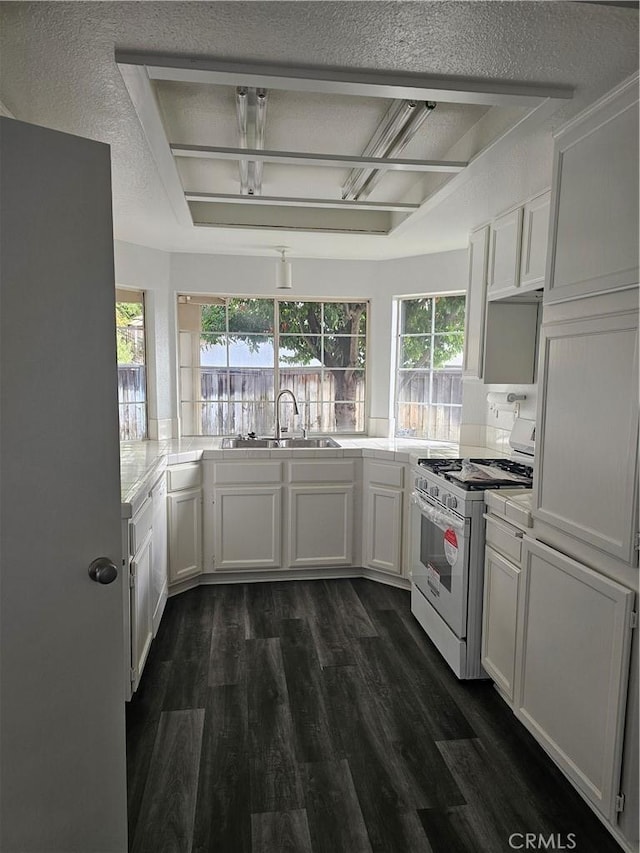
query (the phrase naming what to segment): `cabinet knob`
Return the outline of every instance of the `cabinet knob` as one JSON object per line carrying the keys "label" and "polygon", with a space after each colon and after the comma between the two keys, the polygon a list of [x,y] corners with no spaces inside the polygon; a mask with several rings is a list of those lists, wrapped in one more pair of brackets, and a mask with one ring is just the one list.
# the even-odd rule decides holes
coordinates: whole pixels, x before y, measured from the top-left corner
{"label": "cabinet knob", "polygon": [[109,558],[105,557],[101,557],[93,560],[88,569],[88,573],[91,579],[96,582],[102,584],[110,584],[116,579],[118,572],[117,568]]}

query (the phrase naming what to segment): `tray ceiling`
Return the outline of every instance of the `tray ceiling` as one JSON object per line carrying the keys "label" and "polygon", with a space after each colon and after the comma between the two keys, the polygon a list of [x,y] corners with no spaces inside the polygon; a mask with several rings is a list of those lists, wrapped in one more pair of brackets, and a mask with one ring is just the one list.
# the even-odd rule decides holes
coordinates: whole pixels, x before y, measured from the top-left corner
{"label": "tray ceiling", "polygon": [[[193,59],[119,53],[116,58],[179,222],[197,227],[240,227],[279,230],[387,234],[418,210],[422,203],[468,165],[469,160],[451,156],[489,111],[505,113],[511,123],[546,104],[571,98],[572,88],[503,82],[493,83],[358,71],[350,72],[316,68],[223,63],[214,59]],[[468,141],[465,156],[477,156],[479,148]],[[495,140],[491,137],[482,139],[485,147]],[[502,128],[499,117],[493,128]]]}

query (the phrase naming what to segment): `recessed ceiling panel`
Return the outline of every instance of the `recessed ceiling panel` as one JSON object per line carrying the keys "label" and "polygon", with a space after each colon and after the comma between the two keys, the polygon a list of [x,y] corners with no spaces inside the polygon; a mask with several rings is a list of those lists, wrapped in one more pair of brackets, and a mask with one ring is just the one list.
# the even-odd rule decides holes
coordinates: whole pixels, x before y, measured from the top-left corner
{"label": "recessed ceiling panel", "polygon": [[[126,55],[120,65],[179,221],[191,217],[194,225],[385,232],[417,209],[434,188],[440,188],[467,165],[467,160],[451,158],[453,150],[473,148],[474,128],[484,128],[477,136],[487,138],[492,122],[487,117],[513,108],[513,104],[536,107],[552,96],[567,97],[568,92],[501,83],[483,88],[478,82],[397,77],[363,72],[323,72],[316,78],[313,69],[224,64],[218,61]],[[432,181],[424,177],[432,171],[439,173]],[[499,117],[492,125],[502,128]]]}

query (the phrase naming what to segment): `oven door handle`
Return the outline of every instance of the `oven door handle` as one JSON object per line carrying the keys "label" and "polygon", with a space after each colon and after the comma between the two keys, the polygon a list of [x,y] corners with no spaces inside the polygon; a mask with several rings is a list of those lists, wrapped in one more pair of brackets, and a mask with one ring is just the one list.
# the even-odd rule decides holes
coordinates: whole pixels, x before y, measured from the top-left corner
{"label": "oven door handle", "polygon": [[441,529],[445,530],[450,527],[458,530],[461,534],[465,532],[466,524],[466,519],[446,508],[433,504],[418,493],[414,491],[411,495],[411,502],[416,504],[421,513]]}

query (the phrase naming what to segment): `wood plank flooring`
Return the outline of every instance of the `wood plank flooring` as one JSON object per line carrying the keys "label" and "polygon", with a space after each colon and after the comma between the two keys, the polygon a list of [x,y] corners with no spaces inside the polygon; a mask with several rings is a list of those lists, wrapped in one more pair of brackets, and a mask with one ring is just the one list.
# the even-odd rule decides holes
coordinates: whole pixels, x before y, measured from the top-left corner
{"label": "wood plank flooring", "polygon": [[499,697],[490,682],[460,682],[455,678],[410,613],[409,593],[367,580],[341,580],[204,586],[170,599],[138,690],[127,709],[127,750],[130,852],[141,853],[509,853],[512,833],[555,834],[555,850],[574,832],[577,853],[619,853],[620,848]]}

